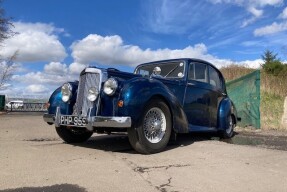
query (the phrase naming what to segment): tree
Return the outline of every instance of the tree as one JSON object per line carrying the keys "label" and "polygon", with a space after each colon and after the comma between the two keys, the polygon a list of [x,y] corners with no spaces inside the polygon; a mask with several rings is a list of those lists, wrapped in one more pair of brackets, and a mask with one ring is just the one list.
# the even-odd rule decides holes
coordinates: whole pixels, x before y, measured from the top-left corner
{"label": "tree", "polygon": [[7,82],[8,83],[11,79],[13,74],[17,68],[18,67],[16,63],[15,62],[16,56],[17,58],[18,51],[16,51],[11,57],[7,59],[0,62],[0,90],[6,89]]}
{"label": "tree", "polygon": [[[18,51],[16,51],[11,57],[4,59],[3,60],[0,54],[0,90],[6,88],[6,84],[11,80],[11,78],[17,67],[17,66],[14,62],[18,53]],[[10,18],[5,17],[5,12],[3,8],[2,7],[2,0],[0,0],[0,48],[1,48],[3,41],[9,38],[15,34],[11,29],[13,26],[13,25]]]}
{"label": "tree", "polygon": [[265,50],[264,54],[261,56],[264,62],[263,66],[265,64],[267,64],[275,61],[278,60],[280,59],[277,59],[277,55],[279,54],[275,54],[271,51],[267,49],[268,50]]}
{"label": "tree", "polygon": [[264,71],[269,74],[274,74],[272,75],[279,76],[277,75],[282,74],[283,70],[284,72],[286,67],[277,57],[277,52],[276,54],[269,50],[266,50],[262,56],[261,56],[264,62],[264,64],[262,66]]}
{"label": "tree", "polygon": [[13,36],[14,32],[11,29],[13,26],[12,22],[11,21],[10,22],[11,18],[6,18],[5,16],[5,12],[3,8],[2,7],[2,0],[0,0],[0,45],[2,44],[4,40],[12,36]]}

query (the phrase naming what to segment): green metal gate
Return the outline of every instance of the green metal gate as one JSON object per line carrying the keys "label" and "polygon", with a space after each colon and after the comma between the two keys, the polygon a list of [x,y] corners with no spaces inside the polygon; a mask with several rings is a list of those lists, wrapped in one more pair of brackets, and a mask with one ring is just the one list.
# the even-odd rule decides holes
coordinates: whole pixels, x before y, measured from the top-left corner
{"label": "green metal gate", "polygon": [[227,87],[227,91],[229,96],[234,103],[236,107],[238,114],[239,117],[241,117],[241,121],[238,125],[242,127],[248,126],[252,126],[258,129],[260,129],[260,71],[258,70],[246,75],[241,77],[237,79],[230,81],[226,83]]}
{"label": "green metal gate", "polygon": [[0,95],[0,111],[3,111],[5,108],[5,95]]}

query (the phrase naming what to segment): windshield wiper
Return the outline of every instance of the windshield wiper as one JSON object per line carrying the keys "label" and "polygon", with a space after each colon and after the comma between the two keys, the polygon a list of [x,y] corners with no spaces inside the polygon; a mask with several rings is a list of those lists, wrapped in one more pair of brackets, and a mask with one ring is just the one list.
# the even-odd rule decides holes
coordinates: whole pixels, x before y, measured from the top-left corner
{"label": "windshield wiper", "polygon": [[166,77],[177,69],[180,65],[181,64],[178,65],[171,70],[171,71],[167,73],[164,77]]}

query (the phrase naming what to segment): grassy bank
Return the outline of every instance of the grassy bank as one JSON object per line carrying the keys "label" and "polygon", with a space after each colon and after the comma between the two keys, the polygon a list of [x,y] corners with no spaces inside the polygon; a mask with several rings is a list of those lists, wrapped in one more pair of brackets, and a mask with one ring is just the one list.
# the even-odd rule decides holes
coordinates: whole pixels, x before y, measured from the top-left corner
{"label": "grassy bank", "polygon": [[280,124],[281,124],[281,119],[283,114],[284,98],[282,96],[269,93],[265,91],[261,91],[260,111],[261,117],[261,128],[267,130],[273,129],[280,130],[278,129],[283,129]]}

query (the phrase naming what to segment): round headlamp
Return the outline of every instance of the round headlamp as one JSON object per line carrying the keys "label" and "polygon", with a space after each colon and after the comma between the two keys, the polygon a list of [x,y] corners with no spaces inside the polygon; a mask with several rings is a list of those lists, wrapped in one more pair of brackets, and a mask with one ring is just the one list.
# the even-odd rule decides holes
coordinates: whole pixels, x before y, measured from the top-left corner
{"label": "round headlamp", "polygon": [[70,99],[72,95],[72,87],[69,83],[65,83],[61,88],[62,98],[63,102],[68,102]]}
{"label": "round headlamp", "polygon": [[114,94],[115,93],[118,86],[118,85],[117,81],[113,78],[109,78],[104,84],[104,90],[103,90],[105,94],[110,95],[110,96]]}
{"label": "round headlamp", "polygon": [[89,87],[88,93],[88,97],[87,95],[88,100],[92,102],[96,100],[99,94],[99,92],[97,88],[95,87],[91,87],[90,89]]}

